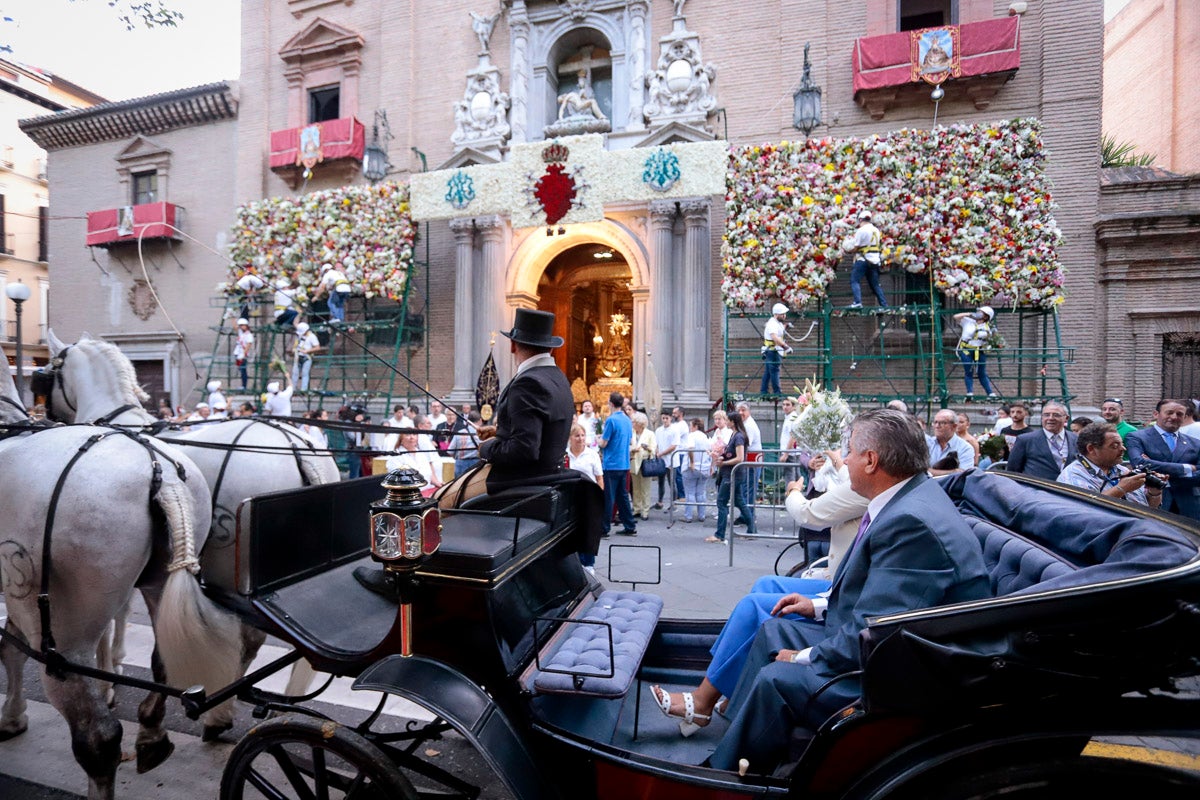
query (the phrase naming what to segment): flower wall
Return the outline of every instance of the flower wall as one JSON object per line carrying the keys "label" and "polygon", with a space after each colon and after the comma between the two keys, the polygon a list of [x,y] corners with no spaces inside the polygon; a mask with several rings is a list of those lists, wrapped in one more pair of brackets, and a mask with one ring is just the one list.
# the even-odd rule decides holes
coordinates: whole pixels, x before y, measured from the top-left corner
{"label": "flower wall", "polygon": [[303,301],[318,281],[321,267],[325,262],[338,266],[346,274],[355,294],[401,300],[414,255],[416,228],[411,216],[407,185],[383,183],[372,186],[355,185],[314,192],[295,198],[270,198],[245,204],[237,210],[231,238],[229,280],[218,288],[226,291],[251,268],[271,287],[280,276],[292,277]]}
{"label": "flower wall", "polygon": [[[795,307],[826,297],[861,208],[871,209],[883,236],[884,263],[916,273],[933,272],[935,284],[952,304],[1053,307],[1062,302],[1063,271],[1056,252],[1062,236],[1052,214],[1054,207],[1045,173],[1039,121],[1032,119],[1013,119],[986,125],[959,125],[932,130],[900,130],[861,139],[824,139],[732,148],[727,175],[723,292],[727,306],[761,308],[776,297]],[[842,280],[848,280],[850,261],[845,259]]]}

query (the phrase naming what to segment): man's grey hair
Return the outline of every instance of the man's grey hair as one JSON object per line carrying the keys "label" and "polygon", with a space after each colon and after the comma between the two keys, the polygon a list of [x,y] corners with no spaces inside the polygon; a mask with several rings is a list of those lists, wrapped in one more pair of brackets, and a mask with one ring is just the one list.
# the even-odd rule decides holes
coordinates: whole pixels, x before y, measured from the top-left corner
{"label": "man's grey hair", "polygon": [[1041,414],[1045,414],[1049,410],[1053,408],[1058,408],[1065,414],[1069,413],[1066,407],[1063,403],[1056,401],[1049,401],[1044,403],[1041,409]]}
{"label": "man's grey hair", "polygon": [[[740,401],[735,404],[735,409],[739,411],[747,412],[751,411],[750,406],[746,401]],[[749,415],[748,412],[744,417]]]}
{"label": "man's grey hair", "polygon": [[886,408],[895,410],[904,413],[908,413],[909,409],[905,401],[898,399],[893,399],[886,404]]}
{"label": "man's grey hair", "polygon": [[925,435],[914,417],[893,409],[884,408],[868,410],[859,414],[851,424],[851,438],[856,439],[855,448],[857,452],[873,451],[877,454],[879,468],[892,477],[907,478],[929,469],[929,456]]}

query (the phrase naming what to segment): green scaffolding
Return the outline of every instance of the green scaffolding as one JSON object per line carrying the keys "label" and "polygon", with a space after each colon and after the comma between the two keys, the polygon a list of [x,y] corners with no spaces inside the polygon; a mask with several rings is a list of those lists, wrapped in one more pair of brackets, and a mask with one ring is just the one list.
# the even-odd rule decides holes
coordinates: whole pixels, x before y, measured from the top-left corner
{"label": "green scaffolding", "polygon": [[[394,366],[411,375],[413,352],[425,344],[427,312],[425,297],[417,304],[413,281],[423,262],[415,262],[410,269],[402,299],[351,297],[347,300],[345,325],[329,325],[327,304],[320,300],[304,310],[300,318],[308,323],[323,347],[313,357],[307,391],[296,387],[292,404],[297,413],[307,409],[337,408],[344,404],[380,401],[388,409],[395,400],[412,398],[412,388],[390,367]],[[220,380],[231,403],[257,400],[272,380],[280,380],[279,360],[292,372],[292,355],[297,338],[292,323],[282,326],[273,323],[273,292],[265,291],[251,296],[220,296],[210,299],[210,306],[220,309],[220,322],[211,328],[216,335],[206,381]],[[245,311],[255,338],[253,358],[247,361],[247,390],[242,392],[240,374],[233,354],[236,341],[236,321]]]}
{"label": "green scaffolding", "polygon": [[[1052,310],[1025,308],[997,308],[993,326],[1006,338],[1006,347],[987,351],[987,371],[999,397],[988,398],[977,377],[974,397],[966,396],[962,366],[955,351],[959,332],[952,315],[971,309],[948,306],[926,276],[892,272],[881,277],[890,308],[850,308],[849,288],[843,280],[838,293],[821,303],[788,314],[788,339],[795,352],[783,359],[780,381],[782,394],[797,395],[809,378],[828,388],[838,388],[853,407],[877,406],[897,398],[905,401],[914,414],[928,418],[941,407],[1020,401],[1037,404],[1052,399],[1069,404],[1072,397],[1067,384],[1067,365],[1074,361],[1074,348],[1063,346],[1058,314]],[[770,314],[745,313],[725,309],[723,395],[727,401],[742,399],[777,404],[783,395],[762,394],[762,329]],[[864,299],[871,294],[864,280]]]}

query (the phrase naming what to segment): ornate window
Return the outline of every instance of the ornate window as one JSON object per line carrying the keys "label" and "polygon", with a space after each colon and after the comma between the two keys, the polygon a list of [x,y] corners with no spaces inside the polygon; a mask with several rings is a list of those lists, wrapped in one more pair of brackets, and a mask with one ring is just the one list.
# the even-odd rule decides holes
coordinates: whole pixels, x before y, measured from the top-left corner
{"label": "ornate window", "polygon": [[168,199],[167,187],[172,154],[170,150],[143,136],[138,136],[116,156],[118,178],[122,188],[122,195],[129,198],[128,202],[134,205],[157,202]]}
{"label": "ornate window", "polygon": [[[311,122],[355,116],[358,109],[358,85],[364,41],[362,35],[318,17],[282,47],[279,54],[286,65],[284,73],[288,86],[288,127],[300,127]],[[313,114],[326,114],[332,110],[334,116],[313,118]]]}

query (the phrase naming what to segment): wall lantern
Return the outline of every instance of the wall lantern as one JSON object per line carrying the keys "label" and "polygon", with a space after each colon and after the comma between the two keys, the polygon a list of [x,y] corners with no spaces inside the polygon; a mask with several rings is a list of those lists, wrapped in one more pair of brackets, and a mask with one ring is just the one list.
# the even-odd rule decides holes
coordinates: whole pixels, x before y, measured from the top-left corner
{"label": "wall lantern", "polygon": [[809,57],[810,43],[806,43],[804,49],[803,75],[799,88],[793,93],[794,107],[794,127],[804,132],[806,139],[816,127],[821,124],[821,89],[813,84],[811,77],[811,63]]}
{"label": "wall lantern", "polygon": [[388,123],[385,109],[376,109],[374,118],[371,141],[364,150],[362,165],[363,176],[372,184],[379,182],[390,172],[391,167],[386,148],[387,142],[393,138]]}

